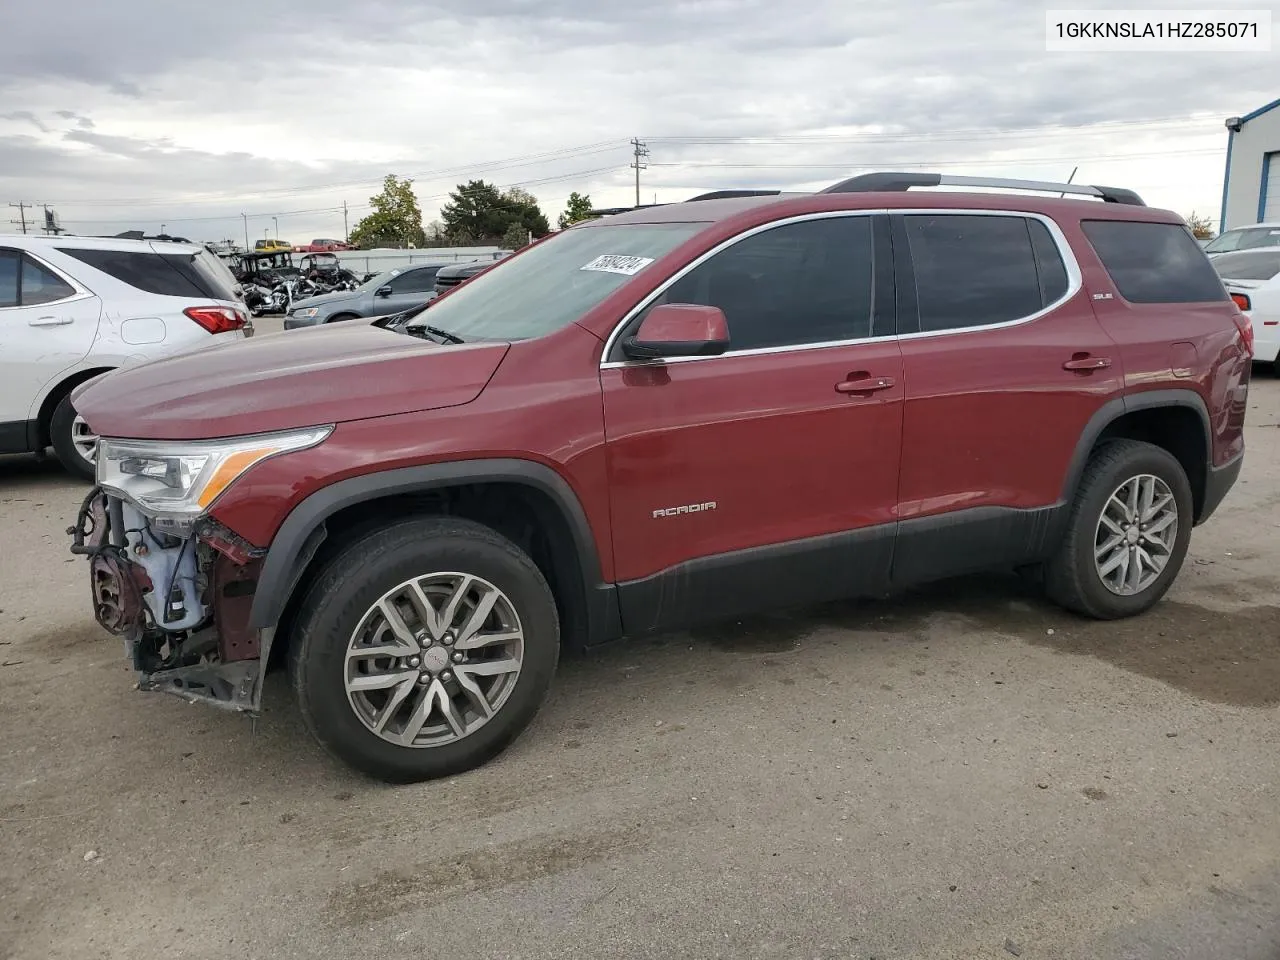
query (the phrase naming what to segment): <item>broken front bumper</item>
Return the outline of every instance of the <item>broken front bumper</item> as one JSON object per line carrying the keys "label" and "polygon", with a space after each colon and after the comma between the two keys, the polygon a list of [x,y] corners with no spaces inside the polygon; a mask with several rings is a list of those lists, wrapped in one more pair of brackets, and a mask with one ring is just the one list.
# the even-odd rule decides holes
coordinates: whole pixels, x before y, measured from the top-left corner
{"label": "broken front bumper", "polygon": [[197,522],[190,536],[180,537],[154,530],[147,517],[129,503],[97,487],[84,499],[75,524],[66,531],[73,539],[71,552],[89,557],[91,595],[95,617],[106,630],[124,638],[126,651],[138,674],[138,689],[163,692],[233,710],[255,713],[260,709],[262,684],[274,629],[252,630],[248,623],[263,552],[207,518]]}

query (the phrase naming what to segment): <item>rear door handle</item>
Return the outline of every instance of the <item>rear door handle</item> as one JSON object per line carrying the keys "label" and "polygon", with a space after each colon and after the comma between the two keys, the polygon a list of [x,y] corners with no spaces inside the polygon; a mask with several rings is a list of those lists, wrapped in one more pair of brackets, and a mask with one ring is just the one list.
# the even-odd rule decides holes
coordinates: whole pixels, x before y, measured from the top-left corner
{"label": "rear door handle", "polygon": [[873,393],[879,391],[890,389],[895,386],[895,379],[886,377],[872,377],[865,375],[859,375],[855,378],[851,378],[836,384],[835,389],[839,392],[849,394]]}
{"label": "rear door handle", "polygon": [[1110,358],[1102,357],[1093,357],[1086,355],[1078,355],[1063,363],[1063,369],[1071,371],[1085,371],[1108,368],[1112,365]]}
{"label": "rear door handle", "polygon": [[69,317],[46,316],[33,319],[28,322],[30,326],[37,327],[48,327],[71,324],[74,320]]}

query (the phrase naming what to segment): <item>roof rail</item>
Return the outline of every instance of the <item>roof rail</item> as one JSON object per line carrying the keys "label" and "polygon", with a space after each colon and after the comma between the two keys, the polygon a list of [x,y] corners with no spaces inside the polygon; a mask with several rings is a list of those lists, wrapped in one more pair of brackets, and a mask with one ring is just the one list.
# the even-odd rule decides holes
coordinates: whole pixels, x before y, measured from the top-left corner
{"label": "roof rail", "polygon": [[1062,193],[1097,197],[1106,202],[1145,206],[1144,202],[1136,192],[1124,188],[1027,180],[906,172],[879,172],[860,175],[838,182],[820,192],[824,194],[866,192],[902,192],[914,187],[959,186],[982,187]]}
{"label": "roof rail", "polygon": [[640,204],[642,205],[620,207],[593,209],[588,212],[591,217],[599,217],[615,215],[623,213],[665,205],[666,204]]}
{"label": "roof rail", "polygon": [[683,202],[695,202],[709,200],[766,196],[780,196],[781,190],[753,190],[747,189],[735,190],[731,189],[710,192],[690,198]]}

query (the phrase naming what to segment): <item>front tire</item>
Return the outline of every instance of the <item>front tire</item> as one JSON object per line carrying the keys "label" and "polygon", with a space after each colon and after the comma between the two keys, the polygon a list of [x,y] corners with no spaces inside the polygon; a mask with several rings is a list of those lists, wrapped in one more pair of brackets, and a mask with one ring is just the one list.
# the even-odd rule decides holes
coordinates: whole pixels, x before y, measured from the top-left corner
{"label": "front tire", "polygon": [[531,559],[510,541],[480,524],[456,518],[425,518],[400,522],[380,529],[350,544],[327,565],[303,599],[290,652],[292,676],[303,718],[315,738],[335,757],[369,775],[388,782],[406,783],[453,775],[480,766],[504,750],[533,719],[551,684],[559,654],[559,624],[555,602],[547,582]]}
{"label": "front tire", "polygon": [[60,400],[50,421],[50,441],[58,460],[69,473],[82,480],[93,481],[96,475],[96,458],[98,439],[74,410],[69,394]]}
{"label": "front tire", "polygon": [[1093,454],[1086,467],[1072,505],[1068,531],[1057,553],[1045,566],[1045,589],[1051,599],[1065,608],[1096,619],[1115,619],[1137,615],[1149,609],[1165,595],[1185,560],[1193,523],[1194,507],[1191,486],[1180,463],[1167,450],[1148,443],[1125,439],[1108,443]]}

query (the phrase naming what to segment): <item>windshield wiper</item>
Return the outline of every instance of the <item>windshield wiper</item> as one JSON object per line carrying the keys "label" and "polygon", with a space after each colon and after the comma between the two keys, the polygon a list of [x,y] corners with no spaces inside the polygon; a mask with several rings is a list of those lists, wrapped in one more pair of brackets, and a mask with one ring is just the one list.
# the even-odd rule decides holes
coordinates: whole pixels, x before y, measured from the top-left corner
{"label": "windshield wiper", "polygon": [[462,344],[466,342],[465,339],[456,334],[431,325],[423,324],[412,324],[406,327],[407,332],[414,333],[421,331],[434,336],[446,343],[453,344]]}

